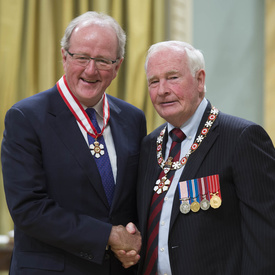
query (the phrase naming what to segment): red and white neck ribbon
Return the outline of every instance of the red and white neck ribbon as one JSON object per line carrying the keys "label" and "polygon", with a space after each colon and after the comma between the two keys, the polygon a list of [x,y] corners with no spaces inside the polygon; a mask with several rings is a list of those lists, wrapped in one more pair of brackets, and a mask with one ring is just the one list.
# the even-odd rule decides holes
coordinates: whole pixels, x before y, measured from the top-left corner
{"label": "red and white neck ribbon", "polygon": [[74,95],[69,88],[65,75],[63,75],[57,83],[57,87],[60,94],[66,104],[75,117],[76,119],[87,133],[96,139],[101,136],[102,136],[110,117],[110,110],[109,105],[106,94],[104,92],[103,99],[103,126],[101,130],[101,133],[97,133],[97,132],[90,119],[82,106],[78,100]]}

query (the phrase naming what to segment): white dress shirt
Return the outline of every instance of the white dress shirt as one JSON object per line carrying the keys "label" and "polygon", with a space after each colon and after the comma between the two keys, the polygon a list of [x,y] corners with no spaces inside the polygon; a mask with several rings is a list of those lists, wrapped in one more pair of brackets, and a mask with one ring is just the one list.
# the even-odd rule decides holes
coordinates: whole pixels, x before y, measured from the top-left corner
{"label": "white dress shirt", "polygon": [[[185,166],[175,171],[174,177],[166,195],[164,201],[161,213],[159,225],[158,257],[158,275],[172,275],[171,270],[169,257],[168,242],[170,222],[171,214],[175,192],[177,188],[179,180]],[[183,124],[180,128],[186,136],[185,140],[181,143],[181,150],[180,159],[185,156],[193,143],[202,117],[207,105],[207,100],[204,98],[198,107],[194,114],[187,122]],[[165,152],[165,161],[168,157],[168,156],[172,142],[172,139],[169,134]],[[175,127],[169,123],[167,128],[168,134]]]}

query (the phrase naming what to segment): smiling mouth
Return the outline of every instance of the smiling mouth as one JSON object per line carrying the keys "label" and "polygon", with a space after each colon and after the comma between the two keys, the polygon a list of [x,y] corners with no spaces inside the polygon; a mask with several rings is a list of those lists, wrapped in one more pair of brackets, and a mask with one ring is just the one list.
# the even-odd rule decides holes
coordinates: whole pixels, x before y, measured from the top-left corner
{"label": "smiling mouth", "polygon": [[169,101],[165,102],[161,102],[161,105],[167,105],[172,104],[176,101]]}
{"label": "smiling mouth", "polygon": [[89,83],[95,83],[99,81],[97,80],[92,80],[84,79],[82,78],[83,81]]}

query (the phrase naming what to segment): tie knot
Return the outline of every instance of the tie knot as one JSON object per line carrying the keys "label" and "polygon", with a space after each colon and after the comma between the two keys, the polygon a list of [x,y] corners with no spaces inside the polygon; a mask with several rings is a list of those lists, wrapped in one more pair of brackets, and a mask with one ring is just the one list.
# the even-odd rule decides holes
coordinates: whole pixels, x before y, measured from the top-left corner
{"label": "tie knot", "polygon": [[95,109],[93,108],[88,108],[85,110],[89,117],[90,118],[96,117],[95,116]]}
{"label": "tie knot", "polygon": [[182,129],[176,128],[174,128],[170,133],[170,135],[174,143],[175,142],[179,143],[182,142],[185,138],[186,137],[185,134],[180,130]]}
{"label": "tie knot", "polygon": [[101,130],[98,124],[96,117],[96,112],[94,108],[88,108],[85,110],[91,121],[98,133],[99,132],[101,131]]}

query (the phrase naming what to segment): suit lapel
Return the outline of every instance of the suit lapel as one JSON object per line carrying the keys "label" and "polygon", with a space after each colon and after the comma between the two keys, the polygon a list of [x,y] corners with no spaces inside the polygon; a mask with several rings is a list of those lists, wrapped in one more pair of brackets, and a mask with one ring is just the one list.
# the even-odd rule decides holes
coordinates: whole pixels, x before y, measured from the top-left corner
{"label": "suit lapel", "polygon": [[[183,181],[196,178],[197,172],[201,165],[208,152],[213,145],[219,134],[218,129],[218,118],[217,118],[207,135],[199,147],[194,153],[190,155],[179,181]],[[179,208],[180,204],[179,197],[179,192],[177,187],[174,197],[173,207],[171,215],[170,230],[173,225],[178,214],[180,213]],[[199,126],[196,136],[197,137],[201,131],[210,113],[211,106],[209,102]]]}
{"label": "suit lapel", "polygon": [[108,97],[108,100],[110,108],[110,118],[109,122],[111,129],[113,139],[116,150],[117,160],[117,172],[116,185],[114,197],[112,206],[116,205],[116,202],[119,198],[119,194],[124,191],[122,189],[123,176],[125,173],[126,166],[126,162],[128,158],[128,151],[123,148],[128,148],[129,144],[127,132],[127,126],[128,124],[124,122],[124,117],[120,115],[121,109],[114,103],[110,97]]}
{"label": "suit lapel", "polygon": [[53,94],[53,96],[51,108],[48,113],[49,117],[49,121],[53,129],[57,135],[62,141],[66,147],[76,159],[84,173],[86,173],[89,179],[95,190],[106,206],[109,207],[108,203],[101,180],[96,164],[92,156],[85,140],[81,131],[80,130],[75,118],[69,109],[66,105],[56,89],[56,93]]}

